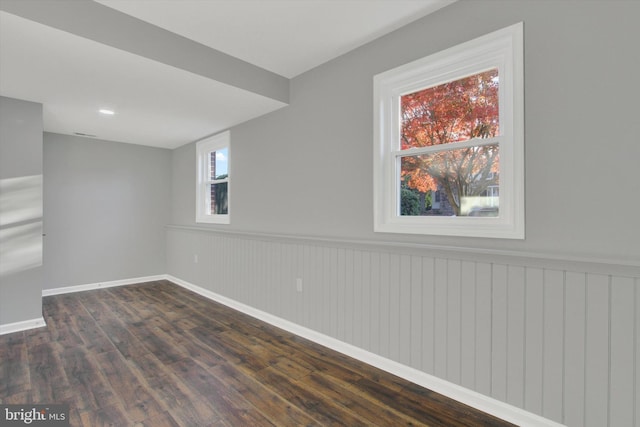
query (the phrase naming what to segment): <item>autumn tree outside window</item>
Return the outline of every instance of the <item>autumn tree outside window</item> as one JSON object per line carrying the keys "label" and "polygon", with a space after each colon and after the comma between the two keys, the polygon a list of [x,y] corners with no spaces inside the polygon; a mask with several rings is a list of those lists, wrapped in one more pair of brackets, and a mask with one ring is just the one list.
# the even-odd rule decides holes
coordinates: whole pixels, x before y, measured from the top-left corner
{"label": "autumn tree outside window", "polygon": [[197,173],[196,222],[225,224],[229,224],[229,193],[230,187],[229,176],[230,136],[228,131],[198,142],[196,146],[197,156]]}
{"label": "autumn tree outside window", "polygon": [[524,238],[524,180],[522,23],[520,23],[375,76],[374,80],[375,120],[374,190],[375,210],[375,231],[386,232],[510,238]]}

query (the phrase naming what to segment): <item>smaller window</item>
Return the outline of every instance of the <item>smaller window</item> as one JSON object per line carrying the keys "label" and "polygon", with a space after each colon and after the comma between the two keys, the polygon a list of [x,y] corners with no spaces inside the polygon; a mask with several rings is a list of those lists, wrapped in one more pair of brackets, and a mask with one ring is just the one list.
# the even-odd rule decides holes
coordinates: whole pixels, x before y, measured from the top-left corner
{"label": "smaller window", "polygon": [[198,142],[197,147],[197,190],[196,223],[209,223],[226,224],[230,223],[229,214],[229,203],[230,181],[229,171],[230,159],[230,133],[227,131]]}

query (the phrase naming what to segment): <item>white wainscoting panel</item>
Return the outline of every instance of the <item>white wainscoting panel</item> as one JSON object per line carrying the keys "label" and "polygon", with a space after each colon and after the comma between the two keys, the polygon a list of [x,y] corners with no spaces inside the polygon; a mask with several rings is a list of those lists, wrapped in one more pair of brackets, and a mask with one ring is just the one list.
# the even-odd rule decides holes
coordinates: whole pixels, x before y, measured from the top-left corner
{"label": "white wainscoting panel", "polygon": [[638,266],[504,254],[360,242],[223,232],[215,230],[173,226],[167,228],[167,250],[168,274],[229,299],[454,384],[568,426],[635,426],[640,422],[640,270]]}

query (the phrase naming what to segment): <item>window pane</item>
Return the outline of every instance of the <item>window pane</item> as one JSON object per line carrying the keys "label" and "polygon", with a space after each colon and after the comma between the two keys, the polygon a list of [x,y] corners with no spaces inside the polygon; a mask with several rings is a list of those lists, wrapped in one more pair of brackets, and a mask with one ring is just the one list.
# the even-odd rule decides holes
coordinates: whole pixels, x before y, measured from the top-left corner
{"label": "window pane", "polygon": [[209,194],[210,202],[210,214],[228,214],[228,185],[227,181],[222,183],[214,184],[210,184]]}
{"label": "window pane", "polygon": [[487,145],[439,152],[430,154],[401,157],[400,203],[399,210],[401,216],[433,215],[438,216],[498,216],[499,210],[499,145]]}
{"label": "window pane", "polygon": [[499,115],[498,100],[499,80],[497,68],[416,92],[401,97],[401,149],[438,145],[478,138],[492,137],[499,134]]}
{"label": "window pane", "polygon": [[224,148],[210,153],[210,179],[213,180],[223,179],[228,177],[228,148]]}

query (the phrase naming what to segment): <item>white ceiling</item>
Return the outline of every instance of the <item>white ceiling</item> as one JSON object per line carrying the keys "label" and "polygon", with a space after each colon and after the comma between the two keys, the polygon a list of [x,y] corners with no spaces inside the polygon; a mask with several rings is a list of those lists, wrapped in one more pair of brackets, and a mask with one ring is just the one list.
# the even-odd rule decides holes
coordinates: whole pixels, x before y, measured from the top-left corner
{"label": "white ceiling", "polygon": [[152,2],[143,0],[95,0],[105,5],[256,65],[286,77],[291,78],[407,24],[441,7],[446,2],[430,0],[207,0],[156,0]]}
{"label": "white ceiling", "polygon": [[[217,79],[186,66],[140,54],[134,49],[116,48],[76,33],[48,26],[46,16],[37,22],[6,12],[0,12],[0,95],[42,103],[45,131],[67,134],[90,134],[102,139],[167,148],[174,148],[285,106],[282,100],[224,78]],[[144,21],[211,48],[212,55],[222,52],[284,77],[291,78],[453,2],[445,0],[98,0],[110,9],[93,7],[97,12],[118,11],[139,19],[130,21],[144,25]],[[116,110],[114,116],[103,116],[97,112],[101,107]],[[81,3],[65,2],[75,8]],[[61,7],[65,0],[55,0]]]}
{"label": "white ceiling", "polygon": [[[0,11],[0,93],[4,96],[43,103],[44,130],[64,134],[80,133],[94,135],[102,139],[169,148],[173,148],[202,137],[221,129],[284,106],[283,104],[185,71],[15,16]],[[117,115],[107,116],[97,113],[100,108],[113,109]]]}

